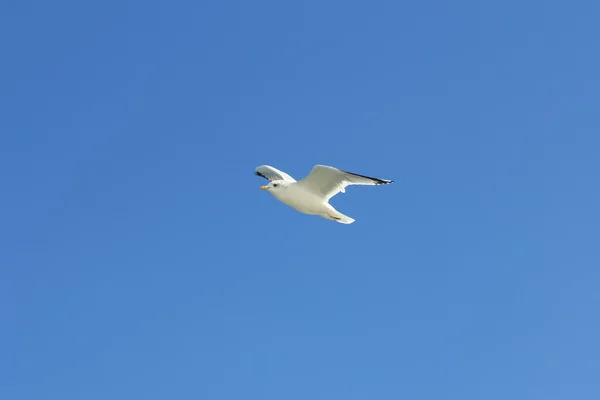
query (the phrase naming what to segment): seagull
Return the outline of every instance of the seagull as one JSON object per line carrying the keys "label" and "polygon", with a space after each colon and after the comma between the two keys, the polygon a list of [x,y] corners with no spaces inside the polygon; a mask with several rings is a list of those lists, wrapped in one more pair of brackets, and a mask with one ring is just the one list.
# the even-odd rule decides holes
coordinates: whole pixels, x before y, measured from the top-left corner
{"label": "seagull", "polygon": [[318,216],[344,224],[352,224],[355,220],[339,212],[329,204],[329,200],[338,193],[345,193],[345,188],[349,185],[379,185],[392,183],[394,181],[370,177],[349,172],[325,165],[315,165],[308,176],[298,182],[289,175],[269,165],[260,165],[255,170],[255,174],[270,181],[267,185],[259,187],[263,190],[267,190],[278,200],[300,212],[305,214]]}

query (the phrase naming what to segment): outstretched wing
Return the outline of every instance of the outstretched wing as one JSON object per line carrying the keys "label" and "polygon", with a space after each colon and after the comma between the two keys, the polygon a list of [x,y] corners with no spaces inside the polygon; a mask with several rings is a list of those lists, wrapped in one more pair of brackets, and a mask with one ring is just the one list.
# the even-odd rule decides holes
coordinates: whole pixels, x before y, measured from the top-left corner
{"label": "outstretched wing", "polygon": [[345,192],[345,187],[349,185],[375,185],[388,184],[394,182],[391,180],[387,180],[365,176],[341,170],[333,167],[322,165],[315,165],[308,176],[302,180],[298,181],[298,185],[300,185],[323,198],[326,201],[340,192]]}
{"label": "outstretched wing", "polygon": [[289,175],[275,168],[268,165],[261,165],[255,169],[255,174],[264,178],[270,181],[278,180],[282,180],[290,182],[296,182],[296,180]]}

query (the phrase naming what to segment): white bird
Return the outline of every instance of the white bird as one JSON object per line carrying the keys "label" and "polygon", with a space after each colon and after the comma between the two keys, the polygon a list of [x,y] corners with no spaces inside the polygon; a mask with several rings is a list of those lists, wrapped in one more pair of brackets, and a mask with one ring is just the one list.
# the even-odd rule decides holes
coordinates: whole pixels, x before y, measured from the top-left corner
{"label": "white bird", "polygon": [[261,190],[267,190],[280,201],[304,214],[315,215],[345,224],[352,224],[355,220],[339,212],[329,204],[329,200],[340,192],[345,193],[345,188],[349,185],[377,185],[393,183],[392,181],[355,174],[332,167],[323,165],[315,165],[309,175],[298,182],[289,175],[269,165],[261,165],[255,169],[255,174],[271,181],[267,185],[261,186]]}

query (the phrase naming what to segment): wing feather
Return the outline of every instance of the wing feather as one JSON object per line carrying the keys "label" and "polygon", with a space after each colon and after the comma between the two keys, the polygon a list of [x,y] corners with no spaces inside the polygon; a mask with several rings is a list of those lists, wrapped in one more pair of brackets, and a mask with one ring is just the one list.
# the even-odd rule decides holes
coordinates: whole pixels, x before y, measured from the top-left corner
{"label": "wing feather", "polygon": [[345,192],[345,187],[352,185],[375,185],[388,184],[394,182],[391,180],[386,180],[353,173],[329,166],[321,165],[315,165],[308,176],[297,182],[301,185],[325,199],[327,201],[340,192]]}
{"label": "wing feather", "polygon": [[296,182],[296,180],[286,173],[268,165],[260,165],[255,170],[255,175],[262,177],[270,181],[278,180],[282,180],[290,182]]}

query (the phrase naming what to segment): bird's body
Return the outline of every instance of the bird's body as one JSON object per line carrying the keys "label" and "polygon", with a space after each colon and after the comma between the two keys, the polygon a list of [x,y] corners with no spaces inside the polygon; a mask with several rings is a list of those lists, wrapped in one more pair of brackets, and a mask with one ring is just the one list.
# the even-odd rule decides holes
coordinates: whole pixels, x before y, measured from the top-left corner
{"label": "bird's body", "polygon": [[355,221],[338,212],[328,203],[323,201],[321,197],[303,189],[300,185],[292,183],[277,191],[272,191],[273,196],[285,204],[304,214],[317,215],[330,219],[335,219],[348,221],[348,223]]}
{"label": "bird's body", "polygon": [[260,188],[271,192],[278,200],[304,214],[315,215],[341,223],[350,224],[355,220],[341,213],[329,204],[329,199],[340,192],[345,192],[345,187],[352,184],[365,185],[374,185],[387,184],[394,181],[368,177],[340,170],[336,168],[322,165],[315,166],[307,177],[301,180],[297,181],[287,174],[267,165],[256,167],[255,174],[268,179],[271,183]]}

